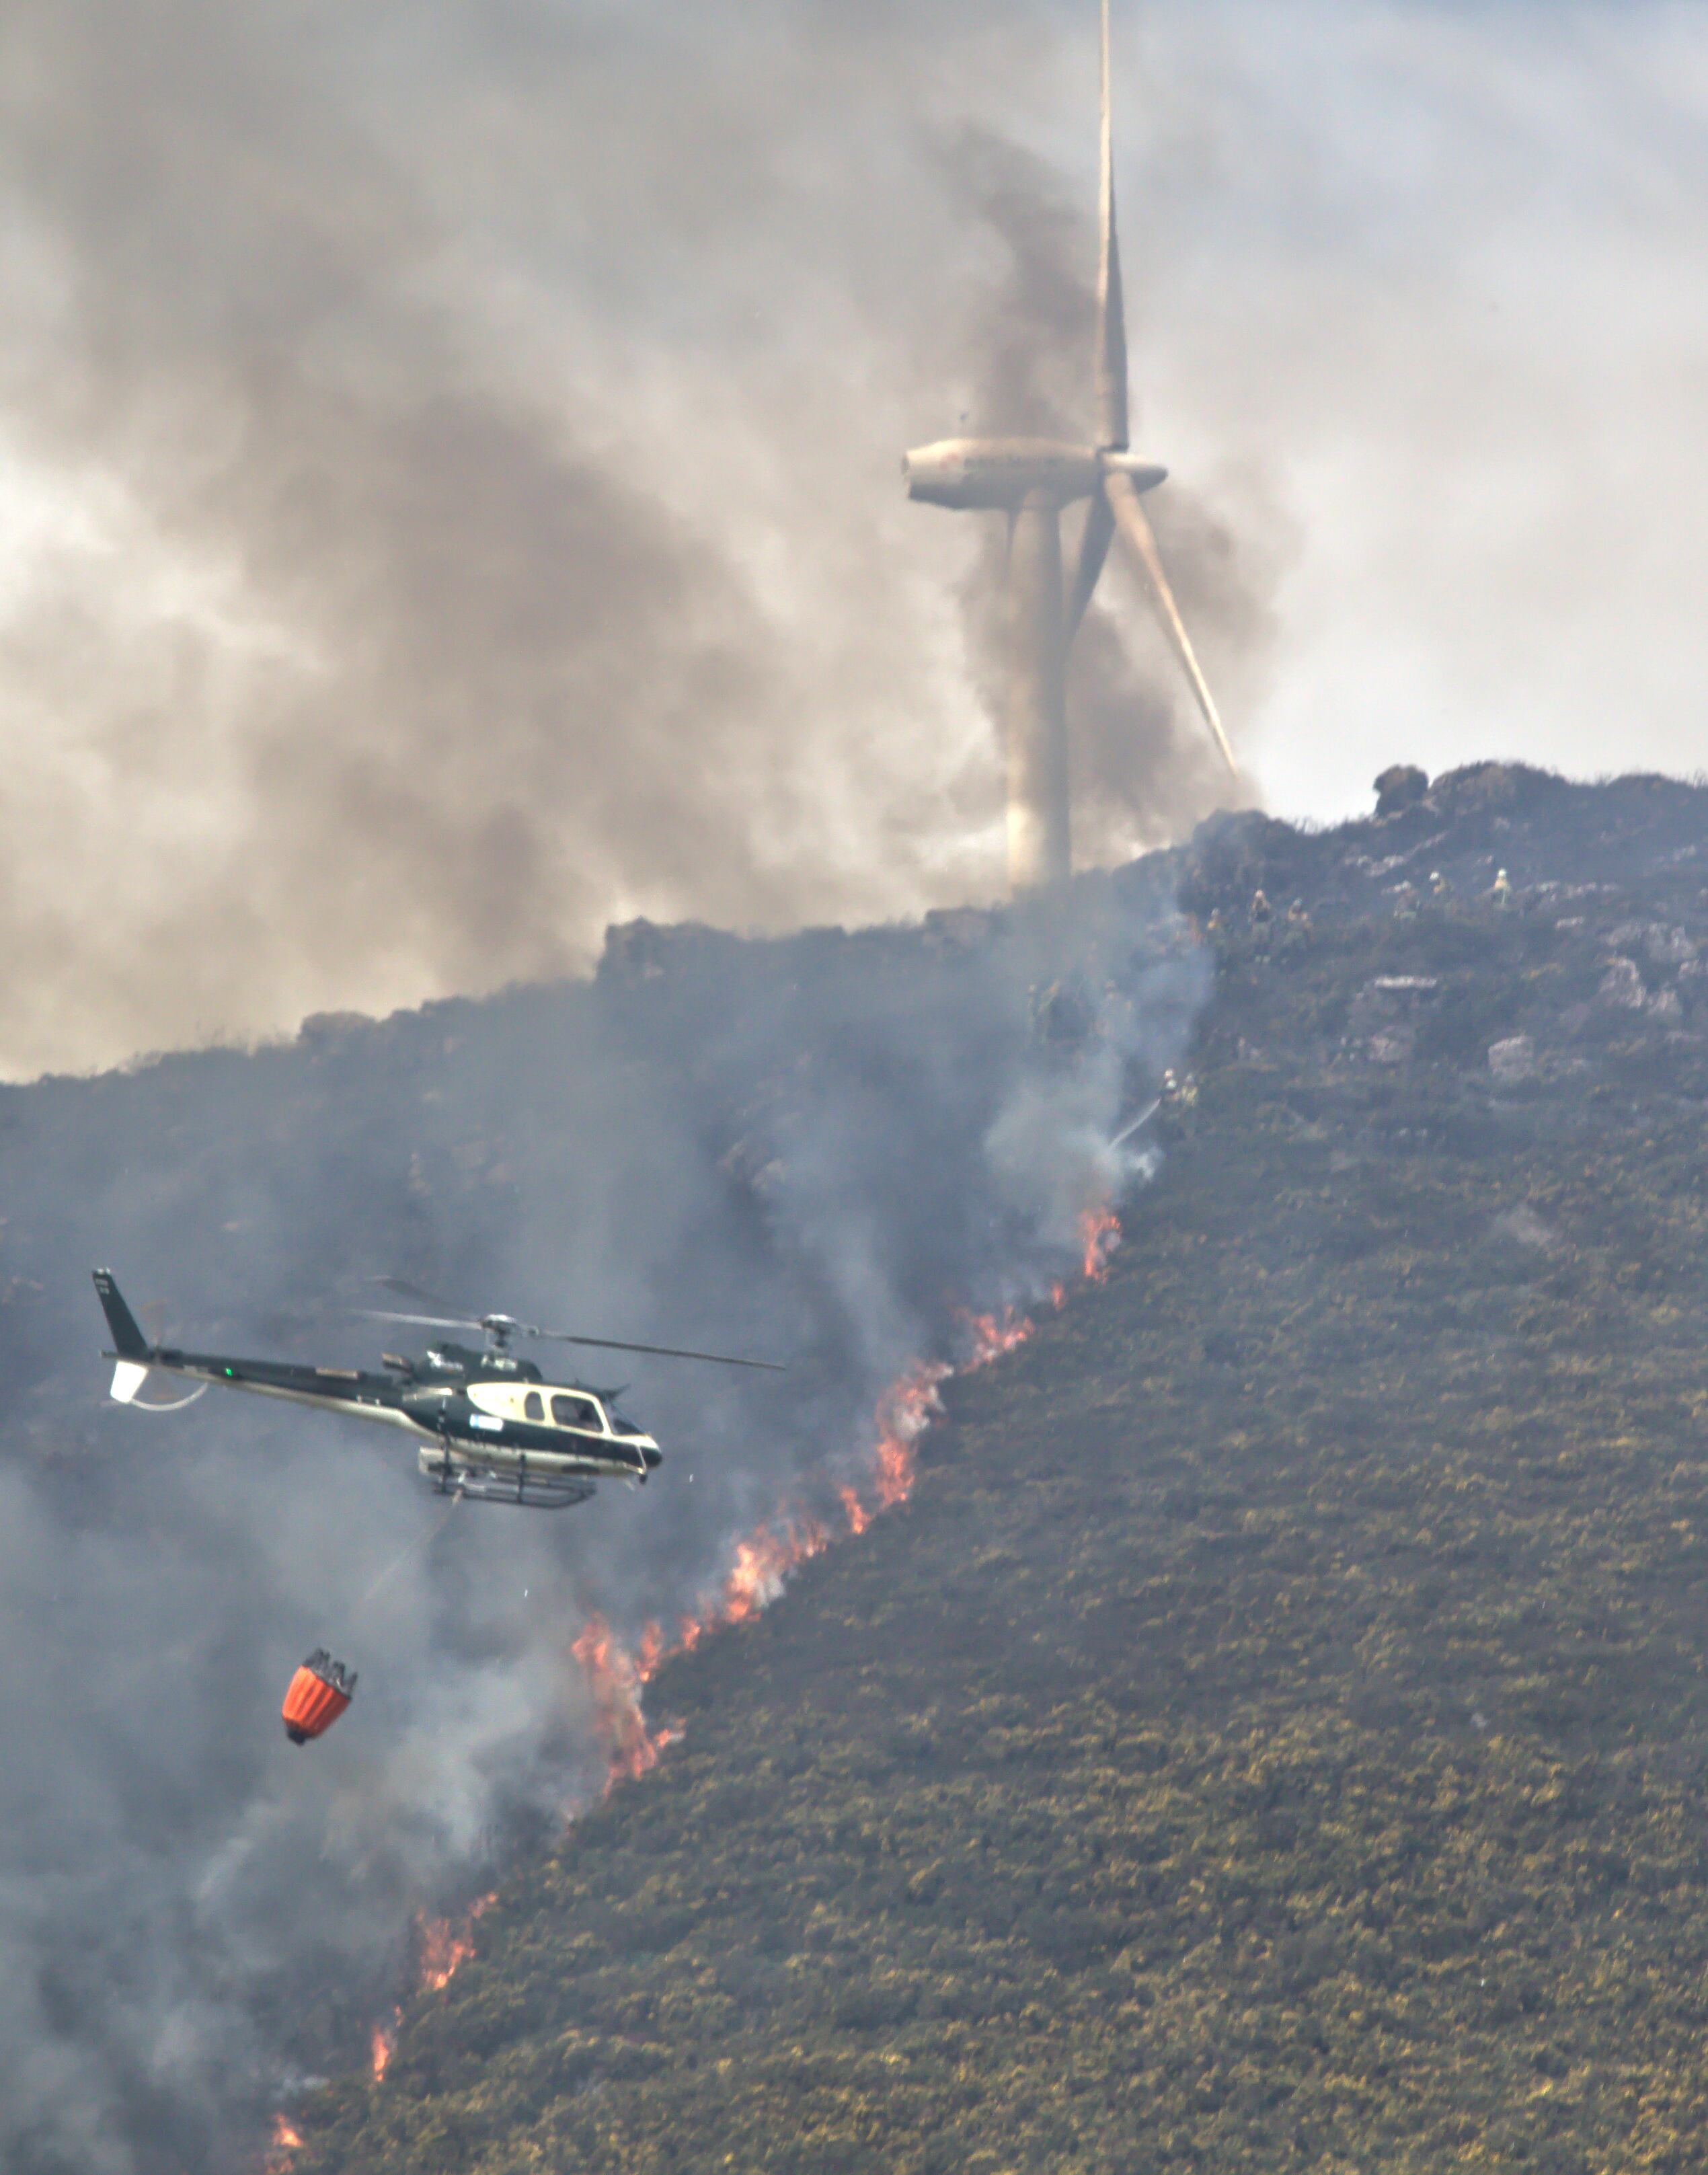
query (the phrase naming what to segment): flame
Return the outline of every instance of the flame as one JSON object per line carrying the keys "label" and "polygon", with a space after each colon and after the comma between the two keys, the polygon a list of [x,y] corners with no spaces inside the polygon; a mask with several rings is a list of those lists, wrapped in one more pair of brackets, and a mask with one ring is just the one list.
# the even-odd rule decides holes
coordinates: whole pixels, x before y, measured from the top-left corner
{"label": "flame", "polygon": [[418,1912],[415,1921],[420,1970],[418,1990],[423,1993],[442,1991],[458,1970],[474,1953],[473,1925],[496,1899],[495,1890],[476,1900],[458,1925],[448,1918],[432,1918]]}
{"label": "flame", "polygon": [[1122,1234],[1119,1218],[1112,1208],[1105,1208],[1083,1211],[1079,1219],[1079,1229],[1082,1247],[1082,1274],[1088,1282],[1101,1283],[1107,1277],[1109,1257],[1120,1244]]}
{"label": "flame", "polygon": [[[940,1385],[955,1373],[973,1371],[1018,1346],[1033,1333],[1034,1323],[1010,1306],[999,1314],[957,1311],[957,1318],[968,1338],[968,1349],[957,1367],[937,1361],[917,1361],[882,1394],[876,1408],[877,1441],[873,1454],[873,1480],[879,1511],[892,1509],[908,1499],[916,1478],[915,1444],[942,1408]],[[841,1496],[850,1533],[862,1534],[875,1513],[867,1510],[853,1488],[843,1487]]]}
{"label": "flame", "polygon": [[653,1768],[676,1733],[648,1728],[642,1706],[642,1689],[667,1657],[691,1650],[709,1630],[749,1620],[778,1597],[790,1570],[829,1545],[832,1534],[821,1521],[805,1514],[784,1511],[737,1543],[731,1567],[716,1593],[704,1598],[700,1617],[680,1616],[675,1641],[669,1643],[656,1619],[644,1624],[637,1652],[631,1653],[615,1636],[604,1616],[594,1613],[572,1647],[593,1695],[598,1730],[608,1758],[605,1795],[624,1779],[635,1780]]}
{"label": "flame", "polygon": [[400,2011],[389,2027],[377,2025],[373,2027],[371,2041],[371,2071],[373,2082],[377,2083],[382,2080],[394,2048],[398,2023],[400,2020]]}
{"label": "flame", "polygon": [[946,1362],[919,1361],[891,1386],[879,1400],[876,1415],[879,1435],[874,1455],[874,1481],[880,1510],[892,1509],[908,1499],[916,1477],[915,1445],[921,1434],[942,1408],[939,1385],[954,1371]]}
{"label": "flame", "polygon": [[[610,1760],[606,1789],[623,1776],[636,1779],[656,1764],[661,1747],[648,1730],[641,1711],[640,1690],[643,1679],[642,1665],[615,1638],[603,1615],[594,1613],[571,1648],[585,1676],[594,1703],[596,1728]],[[662,1652],[661,1642],[653,1649],[651,1666],[655,1668]]]}
{"label": "flame", "polygon": [[830,1544],[831,1532],[820,1521],[810,1516],[784,1512],[738,1543],[734,1563],[709,1614],[707,1629],[748,1621],[779,1597],[789,1573]]}
{"label": "flame", "polygon": [[[590,1616],[572,1650],[587,1679],[608,1762],[606,1793],[623,1779],[637,1779],[654,1766],[671,1733],[648,1729],[643,1710],[643,1690],[667,1658],[691,1650],[712,1630],[751,1620],[780,1594],[790,1572],[828,1546],[833,1534],[818,1517],[786,1506],[736,1543],[730,1567],[716,1592],[703,1597],[698,1615],[679,1615],[674,1640],[655,1619],[644,1624],[636,1651],[626,1647],[599,1613]],[[915,1483],[918,1439],[942,1410],[941,1384],[958,1369],[944,1361],[915,1361],[882,1393],[876,1408],[870,1485],[875,1507],[850,1483],[838,1491],[847,1533],[863,1535],[876,1516],[907,1500]],[[971,1371],[1014,1349],[1035,1332],[1032,1318],[1009,1306],[999,1312],[957,1314],[968,1344],[957,1371]],[[1085,1274],[1099,1281],[1120,1235],[1118,1218],[1108,1209],[1087,1212],[1081,1220]],[[1057,1283],[1050,1294],[1058,1309],[1065,1301],[1065,1287]]]}
{"label": "flame", "polygon": [[971,1336],[970,1352],[956,1371],[972,1372],[1019,1346],[1033,1334],[1035,1326],[1031,1319],[1010,1306],[999,1315],[994,1313],[976,1315],[962,1311],[957,1317]]}
{"label": "flame", "polygon": [[276,2113],[272,2118],[271,2147],[262,2163],[263,2175],[289,2175],[292,2156],[301,2148],[304,2140],[282,2113]]}
{"label": "flame", "polygon": [[[571,1649],[588,1682],[609,1761],[605,1793],[651,1770],[676,1733],[667,1728],[650,1731],[643,1712],[642,1691],[667,1658],[692,1651],[711,1630],[750,1620],[781,1594],[789,1572],[829,1546],[833,1535],[821,1519],[784,1507],[737,1543],[730,1568],[715,1592],[703,1597],[699,1615],[679,1614],[673,1639],[655,1619],[645,1623],[635,1652],[621,1644],[602,1614],[591,1615]],[[876,1516],[907,1500],[915,1483],[917,1440],[943,1408],[940,1386],[954,1373],[972,1371],[1015,1349],[1035,1332],[1033,1321],[1011,1306],[998,1313],[957,1314],[968,1348],[958,1364],[917,1360],[886,1390],[876,1407],[871,1478],[876,1510],[849,1484],[838,1490],[847,1532],[854,1538],[865,1533]],[[496,1898],[496,1890],[477,1900],[459,1924],[416,1914],[420,1992],[439,1992],[474,1952],[473,1925]],[[1080,1218],[1083,1275],[1101,1283],[1122,1233],[1113,1209],[1086,1211]],[[302,2140],[282,2114],[274,2117],[273,2146],[263,2175],[286,2175]],[[386,2075],[403,2017],[399,2010],[389,2026],[374,2026],[371,2045],[371,2074],[377,2083]],[[1065,1303],[1066,1286],[1056,1282],[1049,1294],[1057,1310]]]}

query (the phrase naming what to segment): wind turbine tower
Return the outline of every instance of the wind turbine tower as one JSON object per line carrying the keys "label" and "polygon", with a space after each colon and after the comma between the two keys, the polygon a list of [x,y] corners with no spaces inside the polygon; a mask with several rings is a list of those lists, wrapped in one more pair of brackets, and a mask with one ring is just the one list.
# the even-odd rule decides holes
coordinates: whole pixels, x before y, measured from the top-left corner
{"label": "wind turbine tower", "polygon": [[[1003,511],[1008,522],[1006,749],[1008,863],[1015,893],[1065,882],[1071,868],[1065,682],[1068,647],[1087,606],[1117,529],[1130,549],[1153,609],[1231,773],[1236,772],[1234,757],[1164,573],[1141,495],[1163,481],[1167,469],[1133,456],[1130,447],[1126,340],[1114,195],[1109,0],[1102,0],[1100,230],[1097,343],[1093,365],[1097,437],[1087,445],[1029,438],[946,440],[909,452],[903,462],[910,498],[957,509]],[[1061,509],[1081,499],[1089,500],[1074,578],[1065,591],[1060,534]]]}

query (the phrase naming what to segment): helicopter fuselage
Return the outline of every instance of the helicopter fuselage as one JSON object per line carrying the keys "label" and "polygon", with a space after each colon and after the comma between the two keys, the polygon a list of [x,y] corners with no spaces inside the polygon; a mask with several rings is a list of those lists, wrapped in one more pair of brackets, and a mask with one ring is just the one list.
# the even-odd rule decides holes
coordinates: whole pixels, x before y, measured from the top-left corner
{"label": "helicopter fuselage", "polygon": [[384,1373],[194,1351],[147,1342],[110,1276],[100,1271],[95,1281],[114,1337],[112,1397],[119,1402],[138,1406],[138,1393],[152,1373],[249,1392],[398,1427],[420,1439],[419,1471],[441,1492],[538,1507],[561,1507],[586,1499],[600,1478],[642,1484],[663,1460],[656,1441],[613,1411],[613,1394],[576,1383],[547,1382],[532,1363],[503,1353],[441,1343],[418,1359],[384,1355]]}

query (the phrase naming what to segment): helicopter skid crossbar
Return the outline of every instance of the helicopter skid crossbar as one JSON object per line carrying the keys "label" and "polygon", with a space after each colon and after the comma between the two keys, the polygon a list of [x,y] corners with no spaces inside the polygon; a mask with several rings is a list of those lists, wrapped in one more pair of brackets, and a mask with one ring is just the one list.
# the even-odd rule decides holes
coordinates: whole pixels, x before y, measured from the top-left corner
{"label": "helicopter skid crossbar", "polygon": [[439,1494],[465,1496],[469,1500],[534,1509],[562,1509],[574,1506],[590,1499],[596,1491],[592,1480],[529,1473],[497,1472],[463,1465],[442,1458],[430,1464],[424,1454],[420,1467]]}

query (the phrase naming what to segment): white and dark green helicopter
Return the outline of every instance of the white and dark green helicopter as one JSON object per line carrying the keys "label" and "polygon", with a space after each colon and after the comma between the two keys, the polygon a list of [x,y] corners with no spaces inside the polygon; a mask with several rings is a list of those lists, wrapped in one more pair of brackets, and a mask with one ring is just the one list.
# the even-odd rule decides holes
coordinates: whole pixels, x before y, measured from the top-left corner
{"label": "white and dark green helicopter", "polygon": [[[442,1340],[417,1359],[382,1353],[382,1373],[194,1352],[148,1341],[109,1272],[97,1268],[93,1278],[113,1339],[111,1397],[137,1410],[178,1411],[218,1385],[399,1427],[420,1439],[419,1471],[440,1493],[534,1508],[562,1508],[588,1500],[600,1478],[640,1484],[663,1462],[658,1443],[615,1410],[621,1391],[545,1380],[537,1366],[511,1353],[511,1342],[519,1337],[609,1350],[781,1372],[774,1362],[550,1331],[499,1312],[472,1316],[400,1278],[379,1279],[387,1288],[436,1309],[431,1315],[371,1310],[370,1317],[442,1330],[478,1329],[487,1337],[484,1350]],[[194,1382],[190,1394],[160,1404],[138,1395],[155,1374]]]}

